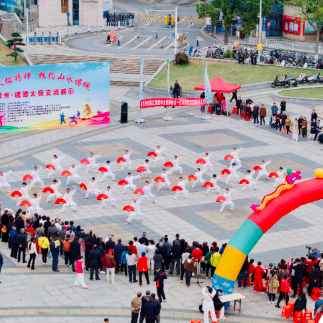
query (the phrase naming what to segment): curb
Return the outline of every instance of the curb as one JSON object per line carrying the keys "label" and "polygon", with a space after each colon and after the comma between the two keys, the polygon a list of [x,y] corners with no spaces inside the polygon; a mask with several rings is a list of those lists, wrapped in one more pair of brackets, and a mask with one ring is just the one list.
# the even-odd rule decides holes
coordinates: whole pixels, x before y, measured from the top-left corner
{"label": "curb", "polygon": [[[293,89],[285,89],[283,90],[281,89],[274,92],[274,99],[277,101],[281,100],[284,98],[289,100],[287,101],[291,103],[302,104],[306,104],[319,105],[323,104],[323,99],[303,98],[299,97],[295,97],[283,96],[279,94],[279,93],[283,91],[287,91],[296,90],[296,88],[291,88]],[[319,86],[315,85],[313,86],[309,86],[306,88],[323,88],[323,85]]]}

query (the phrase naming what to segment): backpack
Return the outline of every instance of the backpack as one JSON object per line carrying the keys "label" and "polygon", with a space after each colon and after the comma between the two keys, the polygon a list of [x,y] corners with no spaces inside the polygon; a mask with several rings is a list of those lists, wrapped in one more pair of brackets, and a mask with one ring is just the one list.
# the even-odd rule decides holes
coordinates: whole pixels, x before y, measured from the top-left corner
{"label": "backpack", "polygon": [[301,310],[305,309],[306,305],[306,301],[300,297],[298,297],[297,301],[295,303],[294,307],[295,311],[303,311]]}

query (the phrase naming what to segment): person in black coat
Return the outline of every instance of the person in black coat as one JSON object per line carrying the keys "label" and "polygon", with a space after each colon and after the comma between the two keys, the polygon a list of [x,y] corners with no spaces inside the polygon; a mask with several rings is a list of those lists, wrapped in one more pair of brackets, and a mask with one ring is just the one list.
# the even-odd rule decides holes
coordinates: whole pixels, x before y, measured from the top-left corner
{"label": "person in black coat", "polygon": [[258,115],[259,117],[259,107],[257,103],[256,103],[253,109],[253,112],[254,124],[257,124],[255,123],[259,124],[259,120]]}
{"label": "person in black coat", "polygon": [[118,239],[118,243],[114,245],[114,254],[116,263],[116,267],[115,272],[118,273],[119,271],[120,262],[122,253],[124,250],[124,246],[121,239]]}
{"label": "person in black coat", "polygon": [[140,316],[139,323],[143,323],[145,318],[144,309],[145,305],[149,302],[150,296],[151,295],[149,290],[147,290],[146,293],[146,295],[141,298],[141,305]]}
{"label": "person in black coat", "polygon": [[305,273],[306,263],[304,267],[304,265],[299,258],[296,258],[292,264],[291,263],[290,267],[295,270],[295,274],[292,281],[292,288],[294,291],[294,293],[292,297],[295,298],[296,296],[298,284],[300,288],[300,292],[302,292],[302,285]]}
{"label": "person in black coat", "polygon": [[[0,254],[0,272],[1,274],[1,269],[3,265],[3,257],[1,253]],[[0,281],[0,283],[1,283],[1,282]]]}
{"label": "person in black coat", "polygon": [[176,98],[178,98],[180,94],[180,86],[177,80],[175,80],[174,87],[174,98],[178,97]]}
{"label": "person in black coat", "polygon": [[170,270],[169,274],[173,275],[174,266],[176,261],[176,272],[178,276],[180,274],[180,270],[182,250],[179,242],[174,240],[173,245],[170,250],[172,256]]}
{"label": "person in black coat", "polygon": [[237,115],[239,116],[241,112],[242,101],[240,95],[236,101],[237,111]]}
{"label": "person in black coat", "polygon": [[9,215],[7,210],[5,210],[2,216],[1,221],[1,228],[2,238],[2,242],[8,242],[9,234],[8,230],[9,220]]}
{"label": "person in black coat", "polygon": [[283,114],[283,112],[286,112],[286,102],[284,98],[283,101],[282,100],[280,104],[281,108],[281,114]]}
{"label": "person in black coat", "polygon": [[311,115],[311,121],[315,120],[313,119],[317,120],[317,112],[316,114],[315,109],[313,109]]}
{"label": "person in black coat", "polygon": [[224,319],[224,304],[219,298],[222,293],[222,290],[220,289],[218,289],[214,297],[213,296],[214,309],[220,311],[220,319]]}
{"label": "person in black coat", "polygon": [[158,314],[158,307],[156,303],[154,301],[153,297],[150,297],[149,300],[150,301],[146,303],[143,310],[144,317],[146,318],[146,323],[155,323],[156,314],[157,316]]}
{"label": "person in black coat", "polygon": [[90,278],[91,282],[93,279],[93,274],[95,269],[96,280],[100,280],[98,273],[100,262],[101,256],[99,250],[97,250],[97,246],[96,244],[92,247],[94,247],[94,250],[90,251],[89,255],[90,267],[91,269],[90,274]]}
{"label": "person in black coat", "polygon": [[24,263],[28,262],[25,259],[26,253],[25,255],[27,244],[27,237],[25,233],[25,229],[23,228],[22,228],[17,236],[18,252],[18,264],[20,261],[21,255],[21,251],[23,255],[22,258],[22,262]]}
{"label": "person in black coat", "polygon": [[321,278],[321,273],[316,263],[314,263],[312,268],[309,273],[309,282],[308,291],[308,295],[311,296],[312,291],[314,287],[319,287],[319,283]]}
{"label": "person in black coat", "polygon": [[161,302],[163,298],[165,302],[166,300],[165,294],[164,291],[164,280],[167,279],[167,278],[166,274],[162,271],[161,271],[160,267],[157,267],[156,270],[156,274],[154,280],[156,282],[157,292],[158,297]]}
{"label": "person in black coat", "polygon": [[287,116],[284,112],[282,115],[280,126],[280,132],[285,126],[285,121],[287,118]]}
{"label": "person in black coat", "polygon": [[16,230],[19,234],[20,233],[22,228],[25,228],[25,223],[23,219],[21,214],[16,218],[15,222]]}
{"label": "person in black coat", "polygon": [[317,131],[317,126],[316,119],[313,119],[311,122],[310,134],[308,138],[309,139],[313,138],[314,140],[315,136],[315,135]]}
{"label": "person in black coat", "polygon": [[231,103],[234,98],[237,102],[238,99],[237,98],[237,90],[236,90],[232,92],[232,96],[230,100]]}
{"label": "person in black coat", "polygon": [[72,268],[73,272],[76,272],[75,266],[75,262],[76,262],[78,256],[81,255],[80,249],[80,245],[76,236],[74,239],[75,240],[71,242],[70,247],[71,258]]}
{"label": "person in black coat", "polygon": [[307,301],[306,296],[304,292],[301,292],[296,300],[294,304],[293,315],[294,316],[295,311],[301,311],[305,310],[306,312],[307,305]]}
{"label": "person in black coat", "polygon": [[299,137],[301,134],[302,124],[303,120],[303,116],[299,116],[301,117],[298,119],[298,125],[299,133]]}

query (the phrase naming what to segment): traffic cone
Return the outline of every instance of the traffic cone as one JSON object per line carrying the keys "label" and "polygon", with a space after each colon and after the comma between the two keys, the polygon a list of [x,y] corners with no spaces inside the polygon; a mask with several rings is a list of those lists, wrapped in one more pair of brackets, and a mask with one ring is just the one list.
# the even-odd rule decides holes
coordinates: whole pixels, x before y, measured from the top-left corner
{"label": "traffic cone", "polygon": [[286,132],[286,127],[284,125],[283,132]]}
{"label": "traffic cone", "polygon": [[246,119],[246,121],[249,121],[249,118],[247,114]]}

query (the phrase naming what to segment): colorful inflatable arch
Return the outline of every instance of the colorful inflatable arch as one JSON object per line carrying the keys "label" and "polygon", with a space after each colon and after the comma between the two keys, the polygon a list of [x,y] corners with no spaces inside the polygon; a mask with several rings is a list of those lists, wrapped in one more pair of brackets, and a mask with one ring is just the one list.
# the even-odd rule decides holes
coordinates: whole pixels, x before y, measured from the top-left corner
{"label": "colorful inflatable arch", "polygon": [[[288,181],[288,184],[280,185],[274,193],[265,196],[260,206],[253,206],[254,211],[245,221],[231,239],[227,245],[213,276],[212,283],[212,287],[216,289],[221,288],[225,294],[232,294],[235,282],[242,266],[247,256],[262,236],[267,231],[284,216],[302,205],[323,199],[323,169],[316,169],[314,173],[316,178],[308,180],[295,184]],[[278,191],[280,191],[278,196],[274,196]],[[270,201],[265,203],[268,196]],[[280,189],[285,185],[285,190]],[[299,175],[300,172],[295,174]]]}

